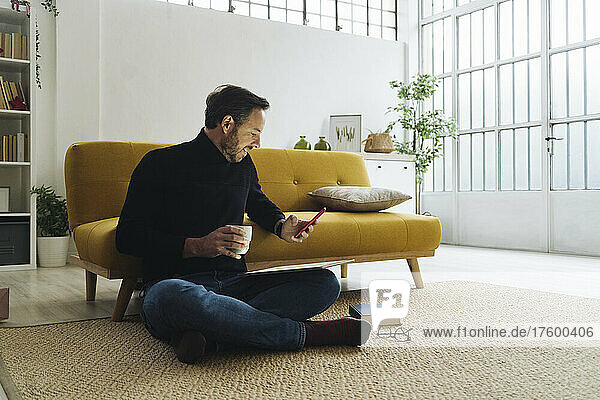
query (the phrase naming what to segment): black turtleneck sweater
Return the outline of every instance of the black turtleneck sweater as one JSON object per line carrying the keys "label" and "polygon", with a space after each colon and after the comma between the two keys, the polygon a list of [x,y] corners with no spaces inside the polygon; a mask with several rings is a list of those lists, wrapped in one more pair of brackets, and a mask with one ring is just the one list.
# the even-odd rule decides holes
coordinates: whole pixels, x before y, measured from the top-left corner
{"label": "black turtleneck sweater", "polygon": [[249,154],[240,163],[230,163],[202,130],[194,140],[165,148],[150,151],[141,160],[132,173],[127,194],[116,231],[116,245],[119,252],[143,258],[144,281],[180,276],[191,273],[214,270],[237,271],[247,271],[243,256],[239,261],[226,255],[213,258],[194,257],[184,259],[182,255],[185,239],[189,237],[201,237],[227,224],[242,225],[245,211],[250,218],[267,231],[272,232],[277,221],[285,217],[279,208],[266,197],[259,184],[256,169]]}

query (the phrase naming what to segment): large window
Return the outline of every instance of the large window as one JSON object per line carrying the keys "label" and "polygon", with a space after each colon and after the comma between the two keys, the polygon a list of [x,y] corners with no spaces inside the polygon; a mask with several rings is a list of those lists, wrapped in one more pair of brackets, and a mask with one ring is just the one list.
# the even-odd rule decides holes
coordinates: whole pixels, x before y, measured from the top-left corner
{"label": "large window", "polygon": [[329,30],[335,30],[358,35],[374,37],[390,40],[397,40],[397,9],[396,0],[158,0],[173,3],[215,9],[258,18],[309,26]]}
{"label": "large window", "polygon": [[[421,72],[439,77],[440,85],[433,101],[426,106],[444,111],[457,119],[459,141],[445,143],[444,156],[436,160],[425,178],[425,191],[483,191],[542,190],[542,168],[545,151],[543,132],[548,132],[552,152],[551,189],[600,189],[600,84],[591,76],[592,66],[600,64],[600,25],[591,20],[600,14],[600,0],[495,0],[471,2],[467,0],[421,0],[420,36],[421,52]],[[452,186],[453,168],[456,168],[456,189]]]}

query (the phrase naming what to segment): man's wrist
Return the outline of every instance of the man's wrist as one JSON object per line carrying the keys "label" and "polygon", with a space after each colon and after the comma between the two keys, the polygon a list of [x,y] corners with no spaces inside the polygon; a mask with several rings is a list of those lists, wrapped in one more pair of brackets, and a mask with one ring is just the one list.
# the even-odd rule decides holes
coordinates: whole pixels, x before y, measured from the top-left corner
{"label": "man's wrist", "polygon": [[191,254],[190,247],[191,243],[188,239],[190,238],[185,238],[184,241],[184,245],[182,251],[182,258],[188,258],[192,256]]}
{"label": "man's wrist", "polygon": [[184,245],[182,253],[182,258],[200,257],[204,257],[204,248],[203,243],[206,237],[206,236],[198,238],[196,237],[191,237],[185,238]]}
{"label": "man's wrist", "polygon": [[285,219],[281,219],[275,223],[274,232],[277,237],[282,238],[281,234],[284,221],[285,221]]}

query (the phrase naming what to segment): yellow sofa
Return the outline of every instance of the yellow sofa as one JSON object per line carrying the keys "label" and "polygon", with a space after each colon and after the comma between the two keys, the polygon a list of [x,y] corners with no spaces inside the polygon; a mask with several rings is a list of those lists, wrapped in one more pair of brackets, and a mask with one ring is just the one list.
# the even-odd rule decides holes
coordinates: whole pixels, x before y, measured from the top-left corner
{"label": "yellow sofa", "polygon": [[[164,144],[104,141],[74,143],[67,151],[65,161],[66,196],[70,227],[79,254],[71,257],[71,262],[86,269],[86,300],[91,301],[95,299],[97,275],[110,279],[122,279],[112,320],[121,321],[137,281],[141,274],[141,259],[118,253],[115,243],[115,233],[118,220],[125,198],[131,173],[144,154],[153,149],[171,145]],[[351,259],[360,262],[396,259],[407,259],[417,288],[423,287],[417,257],[433,256],[441,240],[441,227],[438,218],[417,215],[386,212],[353,213],[349,212],[327,212],[320,219],[320,223],[308,239],[300,244],[289,244],[259,227],[246,217],[244,223],[254,226],[250,249],[246,257],[248,269],[253,270],[273,266],[312,262]],[[287,214],[294,213],[301,219],[310,219],[320,207],[307,193],[319,187],[341,185],[370,186],[364,160],[360,155],[351,153],[277,149],[255,149],[250,153],[258,171],[259,181],[265,194]],[[347,277],[347,265],[342,265],[342,278]]]}

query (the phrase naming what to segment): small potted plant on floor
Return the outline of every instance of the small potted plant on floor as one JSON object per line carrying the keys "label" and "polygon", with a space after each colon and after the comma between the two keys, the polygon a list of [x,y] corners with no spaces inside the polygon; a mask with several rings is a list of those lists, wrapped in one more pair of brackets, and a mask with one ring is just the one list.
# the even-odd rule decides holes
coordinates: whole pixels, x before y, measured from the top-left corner
{"label": "small potted plant on floor", "polygon": [[43,185],[40,187],[33,187],[31,193],[37,195],[36,201],[37,219],[37,251],[39,266],[44,267],[58,267],[66,265],[70,236],[66,200],[57,195],[51,186],[47,187]]}

